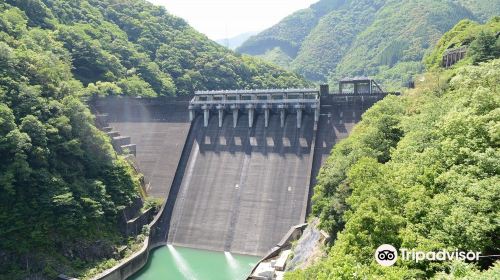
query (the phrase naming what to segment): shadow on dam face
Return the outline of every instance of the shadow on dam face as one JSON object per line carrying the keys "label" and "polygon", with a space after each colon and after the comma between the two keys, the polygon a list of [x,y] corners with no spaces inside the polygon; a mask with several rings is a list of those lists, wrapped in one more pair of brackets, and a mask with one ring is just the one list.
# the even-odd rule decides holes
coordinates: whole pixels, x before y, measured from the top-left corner
{"label": "shadow on dam face", "polygon": [[208,127],[202,127],[202,118],[195,119],[193,123],[193,141],[189,158],[186,164],[170,219],[167,242],[176,245],[213,250],[255,255],[263,255],[279,241],[292,225],[301,223],[301,214],[308,194],[311,150],[313,135],[313,121],[311,116],[305,114],[301,129],[296,129],[296,119],[294,115],[288,116],[284,127],[281,129],[279,116],[271,115],[268,128],[264,127],[264,115],[257,115],[253,127],[248,129],[248,115],[242,115],[238,121],[238,126],[234,129],[231,116],[224,117],[223,127],[219,128],[217,118],[211,118]]}

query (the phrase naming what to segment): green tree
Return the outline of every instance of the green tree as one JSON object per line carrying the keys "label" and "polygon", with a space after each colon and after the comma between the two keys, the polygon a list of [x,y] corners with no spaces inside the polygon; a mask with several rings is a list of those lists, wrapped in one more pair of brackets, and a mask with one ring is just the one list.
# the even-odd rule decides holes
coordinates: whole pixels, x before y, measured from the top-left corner
{"label": "green tree", "polygon": [[493,34],[482,31],[478,35],[476,39],[472,42],[469,48],[469,54],[472,58],[474,64],[476,64],[490,60],[500,57],[500,38],[496,38]]}

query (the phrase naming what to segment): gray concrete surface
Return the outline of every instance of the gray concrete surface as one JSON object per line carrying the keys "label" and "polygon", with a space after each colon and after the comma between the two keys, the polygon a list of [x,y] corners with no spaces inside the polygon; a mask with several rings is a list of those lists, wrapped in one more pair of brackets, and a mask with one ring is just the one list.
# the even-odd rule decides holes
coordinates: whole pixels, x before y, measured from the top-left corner
{"label": "gray concrete surface", "polygon": [[188,117],[187,102],[175,102],[160,104],[148,104],[139,100],[122,100],[117,98],[106,103],[103,102],[97,107],[100,112],[109,114],[109,125],[115,131],[119,131],[121,135],[130,137],[131,143],[136,144],[136,160],[140,170],[145,176],[148,194],[154,197],[163,198],[167,196],[175,174],[176,169],[187,134],[189,130],[190,123]]}
{"label": "gray concrete surface", "polygon": [[263,255],[279,241],[291,226],[301,223],[300,216],[308,185],[308,166],[313,128],[313,117],[305,114],[301,129],[296,129],[296,115],[288,115],[284,129],[280,127],[279,115],[271,115],[269,127],[265,128],[263,115],[257,114],[253,128],[249,129],[247,115],[241,115],[237,127],[233,128],[231,116],[226,115],[222,128],[218,128],[218,121],[216,117],[211,118],[207,128],[202,127],[203,118],[199,117],[193,123],[195,134],[189,158],[185,168],[169,224],[168,242],[178,245],[213,250],[256,255]]}
{"label": "gray concrete surface", "polygon": [[359,100],[355,101],[334,101],[325,98],[321,102],[320,117],[318,123],[318,130],[317,132],[312,174],[311,178],[312,182],[311,186],[314,186],[318,172],[324,162],[329,155],[334,145],[348,136],[354,127],[361,119],[362,114],[375,103],[378,99],[367,100],[363,102]]}
{"label": "gray concrete surface", "polygon": [[[353,98],[348,100],[340,98],[338,99],[327,98],[322,98],[321,102],[320,117],[318,123],[318,127],[311,174],[311,189],[309,193],[309,203],[314,191],[314,187],[316,183],[316,178],[323,164],[328,157],[335,144],[349,136],[354,127],[361,119],[362,114],[374,104],[384,97],[379,95],[379,97],[365,98],[361,99],[357,98]],[[311,209],[311,203],[308,204],[308,214]]]}

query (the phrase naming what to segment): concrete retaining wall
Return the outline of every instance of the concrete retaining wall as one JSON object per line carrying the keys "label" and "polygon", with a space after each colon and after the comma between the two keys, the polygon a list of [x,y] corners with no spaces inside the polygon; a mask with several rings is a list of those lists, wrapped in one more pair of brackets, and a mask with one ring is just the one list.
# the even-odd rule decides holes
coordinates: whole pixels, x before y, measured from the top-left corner
{"label": "concrete retaining wall", "polygon": [[127,221],[125,231],[125,235],[130,236],[136,236],[141,233],[142,230],[145,225],[148,225],[149,220],[150,221],[153,214],[153,208],[150,208],[135,218]]}
{"label": "concrete retaining wall", "polygon": [[122,214],[118,222],[121,232],[127,236],[135,236],[141,233],[143,226],[148,224],[152,219],[153,211],[152,207],[141,214],[141,209],[143,206],[143,202],[140,196],[133,201],[133,203],[122,211]]}
{"label": "concrete retaining wall", "polygon": [[132,204],[125,208],[122,213],[123,215],[124,222],[125,222],[131,219],[136,216],[136,214],[140,211],[143,206],[143,202],[141,197],[137,197],[137,198],[133,200]]}
{"label": "concrete retaining wall", "polygon": [[144,240],[142,248],[140,250],[129,257],[123,260],[116,266],[103,272],[92,279],[95,280],[122,280],[127,278],[131,276],[142,268],[148,261],[149,253],[151,250],[165,244],[156,244],[152,242],[152,236],[155,236],[156,232],[158,229],[157,225],[158,225],[161,215],[165,207],[165,202],[157,215],[156,215],[154,220],[148,225],[150,229],[150,233],[146,239]]}
{"label": "concrete retaining wall", "polygon": [[280,242],[274,247],[256,264],[252,270],[249,275],[251,275],[246,279],[250,280],[254,279],[256,280],[259,278],[254,278],[251,276],[255,271],[258,266],[263,262],[267,260],[271,259],[279,255],[282,251],[290,248],[293,241],[297,240],[302,236],[303,230],[307,227],[307,223],[292,226],[289,231],[285,234]]}

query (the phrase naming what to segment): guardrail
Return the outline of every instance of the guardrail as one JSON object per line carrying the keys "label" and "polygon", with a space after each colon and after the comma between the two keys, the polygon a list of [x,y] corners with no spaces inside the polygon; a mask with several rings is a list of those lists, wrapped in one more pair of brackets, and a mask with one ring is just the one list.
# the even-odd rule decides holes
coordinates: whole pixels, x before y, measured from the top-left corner
{"label": "guardrail", "polygon": [[371,94],[367,92],[365,93],[352,93],[354,92],[349,93],[345,93],[333,92],[335,93],[331,93],[320,96],[322,97],[329,96],[338,97],[342,97],[361,96],[368,97],[372,96],[376,96],[395,95],[399,95],[402,93],[400,92],[387,92],[375,93],[371,93]]}
{"label": "guardrail", "polygon": [[319,93],[319,90],[315,89],[307,88],[303,88],[305,89],[265,89],[243,90],[224,90],[202,91],[197,91],[196,90],[195,95],[218,95],[239,94],[284,94],[305,93],[305,94],[312,93]]}
{"label": "guardrail", "polygon": [[210,100],[204,101],[196,100],[194,99],[190,101],[190,105],[235,105],[258,104],[301,104],[306,103],[315,104],[319,103],[319,99],[291,99],[269,100]]}

